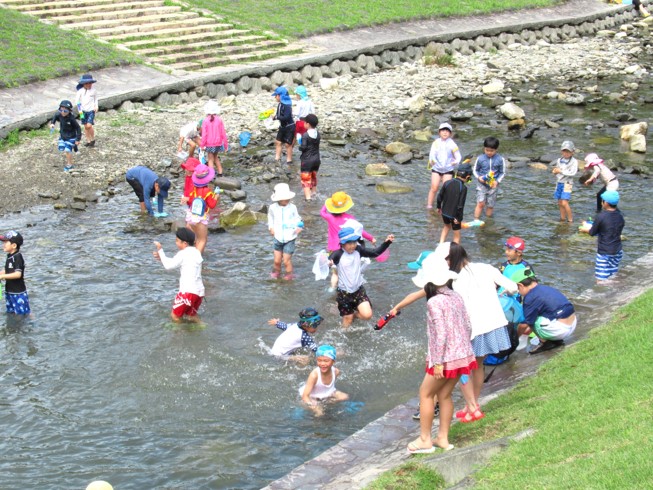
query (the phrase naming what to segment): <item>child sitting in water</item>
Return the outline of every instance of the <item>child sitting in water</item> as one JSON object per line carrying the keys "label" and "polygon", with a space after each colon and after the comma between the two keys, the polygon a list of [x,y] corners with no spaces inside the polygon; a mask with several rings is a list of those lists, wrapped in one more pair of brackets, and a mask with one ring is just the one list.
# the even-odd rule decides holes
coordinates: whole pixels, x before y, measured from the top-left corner
{"label": "child sitting in water", "polygon": [[288,324],[280,321],[279,317],[268,320],[268,325],[273,325],[283,331],[276,340],[271,350],[272,355],[286,359],[303,362],[302,361],[308,362],[308,356],[292,355],[295,351],[303,347],[308,349],[315,353],[318,347],[312,336],[316,331],[323,319],[314,308],[305,308],[299,314],[299,322]]}
{"label": "child sitting in water", "polygon": [[197,313],[202,302],[205,292],[201,274],[201,269],[203,260],[201,254],[195,247],[195,234],[187,228],[179,228],[176,232],[176,245],[179,251],[173,258],[167,257],[160,243],[155,241],[154,244],[157,250],[153,252],[154,257],[161,262],[166,270],[180,268],[179,291],[175,297],[171,314],[173,321],[180,322],[185,315],[190,322],[199,323],[200,319]]}
{"label": "child sitting in water", "polygon": [[338,276],[337,303],[344,328],[349,327],[355,317],[365,320],[369,320],[373,314],[369,298],[363,285],[364,281],[363,277],[362,258],[366,257],[373,258],[380,256],[390,245],[394,240],[394,235],[390,234],[378,248],[371,250],[364,249],[359,243],[361,237],[362,225],[354,220],[349,220],[356,228],[351,225],[341,228],[339,235],[341,248],[330,254],[329,259],[332,265],[336,265]]}
{"label": "child sitting in water", "polygon": [[318,367],[311,372],[305,384],[300,387],[299,392],[303,402],[311,408],[317,416],[323,415],[323,408],[319,403],[329,400],[340,402],[346,400],[350,397],[345,393],[336,390],[335,385],[336,378],[340,375],[340,370],[334,367],[336,359],[336,349],[330,345],[321,345],[316,352],[316,359]]}

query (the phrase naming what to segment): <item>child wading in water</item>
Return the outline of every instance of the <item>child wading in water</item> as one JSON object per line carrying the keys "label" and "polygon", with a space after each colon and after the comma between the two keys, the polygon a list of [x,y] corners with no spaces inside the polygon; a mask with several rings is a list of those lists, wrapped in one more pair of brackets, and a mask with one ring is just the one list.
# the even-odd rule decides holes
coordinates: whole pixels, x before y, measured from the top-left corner
{"label": "child wading in water", "polygon": [[95,146],[95,132],[94,128],[95,116],[99,109],[97,92],[93,86],[97,81],[89,74],[84,74],[80,79],[76,87],[77,92],[76,97],[76,105],[80,115],[80,119],[83,125],[86,139],[85,146],[91,147]]}
{"label": "child wading in water", "polygon": [[268,226],[270,234],[273,236],[274,254],[273,272],[271,274],[271,279],[278,279],[280,275],[282,260],[286,273],[283,279],[288,280],[294,279],[292,260],[292,256],[295,250],[295,241],[298,235],[303,229],[303,222],[294,204],[289,202],[296,194],[290,191],[288,184],[284,183],[280,183],[275,186],[271,199],[275,202],[269,207],[268,214]]}
{"label": "child wading in water", "polygon": [[187,227],[191,229],[195,234],[196,238],[196,246],[201,255],[203,254],[208,240],[208,233],[209,213],[219,202],[219,187],[217,192],[209,188],[209,184],[213,179],[215,175],[215,170],[207,165],[201,164],[195,166],[191,179],[193,184],[193,188],[188,195],[181,198],[182,204],[188,204],[188,208],[186,212],[186,219]]}
{"label": "child wading in water", "polygon": [[341,248],[330,254],[329,259],[337,268],[338,276],[337,303],[344,328],[349,327],[355,317],[364,320],[369,320],[373,314],[371,304],[363,285],[364,281],[362,274],[362,257],[374,258],[380,256],[390,245],[394,240],[394,235],[390,234],[380,246],[373,250],[367,250],[358,243],[361,238],[362,225],[352,220],[357,229],[346,227],[342,228],[339,233]]}
{"label": "child wading in water", "polygon": [[560,222],[573,222],[572,211],[569,204],[573,187],[573,178],[576,174],[578,170],[578,162],[573,156],[575,149],[573,141],[563,141],[561,148],[562,157],[557,160],[556,165],[552,171],[557,176],[557,181],[554,198],[558,200],[558,205],[560,213]]}
{"label": "child wading in water", "polygon": [[[601,195],[607,190],[614,191],[618,191],[619,187],[619,181],[613,172],[604,164],[604,160],[600,159],[596,153],[591,153],[585,156],[585,174],[580,179],[581,183],[587,186],[592,185],[596,180],[600,178],[604,185],[598,192],[596,195],[596,212],[599,213],[602,209],[602,200]],[[591,171],[590,175],[587,174]]]}
{"label": "child wading in water", "polygon": [[171,316],[174,322],[180,322],[184,316],[191,322],[199,323],[200,319],[197,313],[203,299],[205,292],[201,274],[201,269],[203,260],[201,254],[195,247],[195,234],[187,228],[179,228],[176,232],[176,245],[179,250],[172,258],[167,257],[160,243],[155,241],[154,244],[157,250],[153,252],[154,257],[161,262],[166,270],[180,268],[179,290],[174,300]]}
{"label": "child wading in water", "polygon": [[223,168],[218,153],[228,151],[228,137],[222,120],[219,116],[220,108],[217,102],[210,100],[205,106],[206,117],[202,120],[200,147],[206,151],[208,165],[212,168],[217,168],[217,176],[222,178],[223,172]]}
{"label": "child wading in water", "polygon": [[301,141],[300,146],[301,156],[300,154],[301,169],[301,183],[306,201],[311,201],[317,194],[317,173],[321,163],[319,150],[320,142],[320,136],[316,128],[319,119],[314,114],[310,114],[305,117],[304,123],[307,130],[304,135],[298,137]]}
{"label": "child wading in water", "polygon": [[346,401],[349,397],[347,394],[336,390],[335,385],[336,378],[340,375],[340,370],[334,367],[336,359],[336,349],[330,345],[321,345],[316,352],[316,359],[318,367],[311,372],[305,384],[300,387],[299,392],[303,402],[311,408],[317,416],[323,415],[323,407],[321,402],[330,401]]}
{"label": "child wading in water", "polygon": [[503,157],[497,152],[500,144],[498,139],[494,137],[486,137],[483,143],[484,149],[484,153],[477,158],[473,168],[473,174],[477,181],[477,204],[474,213],[475,220],[479,220],[485,206],[485,211],[488,218],[493,215],[493,210],[495,206],[498,192],[498,186],[505,175],[505,163]]}
{"label": "child wading in water", "polygon": [[23,238],[21,234],[15,231],[10,231],[0,237],[0,239],[3,243],[3,249],[7,254],[4,270],[0,275],[0,280],[6,280],[5,296],[6,312],[21,315],[29,315],[31,311],[26,287],[24,279],[25,263],[20,249],[23,243]]}
{"label": "child wading in water", "polygon": [[314,308],[306,308],[299,313],[299,321],[296,323],[287,323],[281,322],[279,318],[273,318],[268,321],[268,325],[273,325],[284,332],[276,339],[271,351],[272,355],[285,359],[307,363],[309,360],[308,356],[298,355],[294,355],[294,352],[301,348],[306,348],[315,353],[318,347],[312,336],[317,330],[318,326],[322,323],[323,319]]}
{"label": "child wading in water", "polygon": [[64,167],[64,172],[73,169],[73,152],[78,152],[78,146],[81,140],[81,127],[75,118],[72,113],[73,105],[69,100],[64,100],[60,103],[58,112],[53,117],[50,124],[51,131],[54,128],[56,123],[59,122],[60,128],[60,136],[58,142],[58,151],[65,153],[66,163]]}
{"label": "child wading in water", "polygon": [[445,182],[453,178],[454,171],[455,167],[459,164],[462,158],[458,147],[451,137],[452,133],[452,127],[449,123],[444,123],[439,126],[438,133],[439,137],[432,144],[429,157],[429,167],[431,170],[431,187],[429,191],[427,202],[427,209],[432,209],[434,200],[441,182]]}
{"label": "child wading in water", "polygon": [[470,179],[472,171],[470,164],[464,164],[459,166],[456,172],[456,178],[448,180],[444,183],[437,197],[437,209],[439,214],[441,214],[444,224],[440,239],[440,244],[446,241],[449,231],[453,229],[453,241],[459,243],[461,239],[460,231],[462,226],[464,208],[466,200],[467,190],[465,185]]}

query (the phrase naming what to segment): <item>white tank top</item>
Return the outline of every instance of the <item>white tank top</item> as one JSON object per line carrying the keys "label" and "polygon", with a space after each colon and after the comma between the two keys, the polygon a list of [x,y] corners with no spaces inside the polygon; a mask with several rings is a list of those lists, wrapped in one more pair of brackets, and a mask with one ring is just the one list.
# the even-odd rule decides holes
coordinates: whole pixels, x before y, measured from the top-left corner
{"label": "white tank top", "polygon": [[[326,385],[322,382],[321,373],[319,368],[315,368],[318,377],[317,381],[310,394],[311,398],[319,400],[323,400],[330,397],[334,394],[336,390],[335,385],[336,374],[335,373],[335,367],[332,366],[331,369],[332,380],[330,384]],[[304,391],[305,383],[299,388],[299,395],[302,396]]]}

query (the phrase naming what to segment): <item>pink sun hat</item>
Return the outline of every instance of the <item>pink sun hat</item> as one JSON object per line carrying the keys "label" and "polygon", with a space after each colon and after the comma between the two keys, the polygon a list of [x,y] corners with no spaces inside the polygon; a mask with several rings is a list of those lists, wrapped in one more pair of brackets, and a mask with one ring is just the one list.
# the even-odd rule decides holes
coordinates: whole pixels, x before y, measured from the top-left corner
{"label": "pink sun hat", "polygon": [[196,166],[192,176],[192,180],[195,185],[199,187],[205,186],[212,181],[215,176],[215,170],[211,167],[204,164],[200,164]]}

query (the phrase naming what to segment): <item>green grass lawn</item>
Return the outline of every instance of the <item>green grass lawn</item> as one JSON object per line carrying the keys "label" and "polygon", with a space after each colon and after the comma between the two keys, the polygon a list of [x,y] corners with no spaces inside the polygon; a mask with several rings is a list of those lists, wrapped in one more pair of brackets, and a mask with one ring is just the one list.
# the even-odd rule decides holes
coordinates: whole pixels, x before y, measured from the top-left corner
{"label": "green grass lawn", "polygon": [[52,25],[46,25],[29,16],[5,9],[0,9],[0,87],[9,87],[71,74],[79,74],[103,67],[113,66],[135,61],[136,57],[126,52],[117,50],[112,46],[94,41],[77,32],[64,31]]}
{"label": "green grass lawn", "polygon": [[558,0],[465,0],[461,1],[441,0],[397,0],[393,1],[381,0],[316,0],[312,1],[292,0],[184,0],[187,4],[206,9],[223,16],[228,20],[237,22],[262,30],[269,29],[290,38],[301,37],[316,33],[329,32],[340,29],[348,29],[403,20],[476,14],[511,9],[547,6],[562,2]]}
{"label": "green grass lawn", "polygon": [[565,349],[540,368],[537,375],[520,384],[511,392],[489,403],[484,408],[487,417],[473,425],[454,424],[449,437],[458,447],[514,434],[528,428],[535,429],[535,435],[512,444],[475,475],[477,489],[547,489],[552,488],[593,489],[650,488],[653,481],[653,408],[653,290],[649,290],[627,306],[617,311],[609,323],[590,332],[589,338]]}

